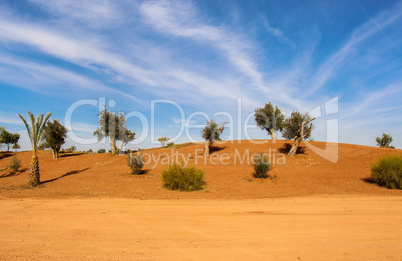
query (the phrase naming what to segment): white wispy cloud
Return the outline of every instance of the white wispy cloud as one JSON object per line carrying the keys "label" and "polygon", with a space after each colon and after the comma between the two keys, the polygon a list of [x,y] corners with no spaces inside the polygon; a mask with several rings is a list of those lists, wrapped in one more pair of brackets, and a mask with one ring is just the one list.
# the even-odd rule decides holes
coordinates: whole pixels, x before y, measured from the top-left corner
{"label": "white wispy cloud", "polygon": [[241,36],[231,33],[223,27],[221,27],[205,24],[199,21],[197,12],[190,2],[149,1],[146,1],[141,5],[140,10],[145,22],[151,25],[156,29],[166,34],[188,38],[198,42],[203,42],[225,52],[228,59],[238,70],[250,78],[254,84],[260,84],[262,77],[260,72],[256,69],[257,65],[250,57],[248,50],[253,47],[248,42],[241,38]]}
{"label": "white wispy cloud", "polygon": [[312,78],[312,83],[308,91],[304,96],[307,96],[313,94],[318,90],[324,86],[330,78],[334,75],[334,71],[344,62],[352,57],[355,51],[357,45],[368,39],[373,36],[387,26],[398,20],[402,15],[402,2],[391,9],[383,12],[376,17],[374,23],[372,18],[367,22],[355,30],[352,34],[348,41],[337,51],[332,55],[319,67],[315,73]]}

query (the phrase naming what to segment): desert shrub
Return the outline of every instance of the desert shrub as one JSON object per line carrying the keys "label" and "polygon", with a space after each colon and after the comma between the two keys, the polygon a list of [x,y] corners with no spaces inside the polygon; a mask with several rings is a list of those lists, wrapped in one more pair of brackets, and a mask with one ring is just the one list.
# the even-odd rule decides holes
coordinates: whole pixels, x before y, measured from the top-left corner
{"label": "desert shrub", "polygon": [[380,158],[376,164],[372,164],[371,168],[372,174],[372,181],[376,183],[381,186],[384,186],[391,189],[402,189],[402,155],[388,155]]}
{"label": "desert shrub", "polygon": [[96,152],[99,153],[105,153],[107,151],[104,149],[100,149]]}
{"label": "desert shrub", "polygon": [[93,151],[94,150],[90,149],[86,152],[89,153],[93,153]]}
{"label": "desert shrub", "polygon": [[127,157],[127,164],[130,168],[132,172],[133,175],[140,175],[145,173],[143,169],[144,163],[144,161],[141,155],[135,155],[133,156],[130,152]]}
{"label": "desert shrub", "polygon": [[172,163],[168,168],[163,171],[162,175],[162,179],[165,187],[172,190],[189,191],[193,191],[202,190],[205,183],[203,180],[203,170],[199,169],[195,167],[186,167],[182,165],[177,163]]}
{"label": "desert shrub", "polygon": [[13,158],[12,156],[12,160],[10,165],[9,166],[9,167],[13,173],[19,172],[18,171],[21,166],[21,161],[18,157],[14,156]]}
{"label": "desert shrub", "polygon": [[173,147],[175,145],[174,142],[168,142],[166,146],[169,147]]}
{"label": "desert shrub", "polygon": [[267,178],[268,176],[267,174],[270,169],[271,169],[271,165],[267,160],[266,156],[263,153],[259,153],[254,156],[252,164],[254,169],[254,171],[253,176],[257,178]]}

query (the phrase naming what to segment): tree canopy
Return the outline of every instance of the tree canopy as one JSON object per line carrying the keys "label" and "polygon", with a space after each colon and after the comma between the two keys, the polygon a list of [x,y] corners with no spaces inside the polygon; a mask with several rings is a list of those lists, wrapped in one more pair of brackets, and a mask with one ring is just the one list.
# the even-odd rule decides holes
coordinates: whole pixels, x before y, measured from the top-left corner
{"label": "tree canopy", "polygon": [[16,133],[12,133],[7,131],[4,127],[0,127],[0,145],[3,144],[6,146],[7,151],[8,151],[14,146],[15,148],[18,144],[19,138],[20,138],[20,134]]}
{"label": "tree canopy", "polygon": [[303,135],[302,139],[306,139],[310,138],[311,134],[311,132],[314,128],[314,125],[310,122],[314,119],[307,113],[303,115],[299,112],[295,111],[296,112],[292,112],[290,117],[286,118],[286,119],[283,124],[282,136],[286,139],[288,140],[295,139],[295,138],[300,136],[301,135],[300,130],[300,128],[303,122],[306,123],[303,127]]}
{"label": "tree canopy", "polygon": [[391,145],[393,139],[391,135],[392,134],[387,134],[383,133],[382,136],[383,137],[378,137],[376,138],[377,146],[384,148],[395,148],[395,147]]}
{"label": "tree canopy", "polygon": [[113,112],[108,111],[105,106],[104,110],[103,110],[98,113],[99,119],[99,125],[98,129],[94,133],[94,135],[97,136],[99,141],[106,137],[110,138],[112,153],[115,154],[118,152],[116,145],[116,141],[121,141],[121,148],[131,141],[135,139],[135,132],[132,132],[126,128],[126,119],[122,111],[117,115]]}
{"label": "tree canopy", "polygon": [[59,156],[59,152],[61,148],[61,147],[65,142],[65,140],[67,136],[67,132],[68,132],[67,128],[60,124],[59,120],[53,120],[53,122],[48,121],[44,129],[44,138],[43,147],[46,148],[51,148],[53,153],[53,158],[58,160]]}
{"label": "tree canopy", "polygon": [[264,107],[255,109],[255,114],[254,114],[256,125],[262,129],[267,131],[269,135],[271,135],[273,142],[274,140],[275,143],[276,139],[275,131],[282,131],[283,127],[284,116],[280,109],[276,106],[274,107],[270,102],[264,105]]}

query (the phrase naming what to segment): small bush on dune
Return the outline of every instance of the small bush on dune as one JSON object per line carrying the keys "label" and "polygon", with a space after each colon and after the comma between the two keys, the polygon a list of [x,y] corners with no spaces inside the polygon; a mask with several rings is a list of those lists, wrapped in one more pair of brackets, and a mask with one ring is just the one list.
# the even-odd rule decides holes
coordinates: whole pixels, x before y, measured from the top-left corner
{"label": "small bush on dune", "polygon": [[96,152],[99,153],[105,153],[107,151],[104,149],[100,149]]}
{"label": "small bush on dune", "polygon": [[203,180],[203,170],[199,169],[195,167],[185,167],[181,164],[173,163],[168,168],[163,171],[162,175],[162,179],[165,187],[172,190],[189,191],[193,191],[202,190],[205,183]]}
{"label": "small bush on dune", "polygon": [[388,155],[380,158],[376,164],[372,164],[371,168],[372,174],[372,181],[376,183],[381,186],[384,186],[391,189],[402,189],[402,155]]}
{"label": "small bush on dune", "polygon": [[21,161],[18,157],[14,156],[12,159],[12,161],[10,165],[9,166],[9,167],[13,173],[14,173],[18,172],[20,167],[21,167]]}
{"label": "small bush on dune", "polygon": [[268,176],[267,174],[271,167],[270,163],[267,160],[266,156],[262,153],[259,153],[254,156],[252,164],[254,168],[254,177],[259,178],[267,178]]}
{"label": "small bush on dune", "polygon": [[140,175],[145,173],[143,169],[144,163],[142,156],[136,155],[134,156],[130,153],[127,157],[127,164],[130,168],[132,172],[132,174],[136,175]]}

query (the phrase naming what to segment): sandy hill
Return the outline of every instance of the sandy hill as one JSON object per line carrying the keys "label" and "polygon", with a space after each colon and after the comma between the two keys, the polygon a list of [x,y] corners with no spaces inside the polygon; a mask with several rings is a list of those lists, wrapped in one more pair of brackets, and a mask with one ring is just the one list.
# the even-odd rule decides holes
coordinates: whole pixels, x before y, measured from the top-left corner
{"label": "sandy hill", "polygon": [[[370,164],[383,154],[401,154],[401,150],[378,148],[345,144],[339,144],[339,159],[337,163],[332,163],[320,157],[302,144],[302,152],[295,157],[288,157],[285,152],[286,141],[279,141],[275,144],[259,141],[263,144],[255,144],[245,140],[230,142],[217,142],[212,154],[204,159],[203,154],[203,144],[195,144],[173,149],[168,148],[143,150],[144,159],[149,162],[145,167],[147,174],[136,176],[130,174],[130,170],[126,163],[126,157],[121,155],[99,154],[66,154],[58,160],[53,160],[50,151],[40,151],[39,156],[42,185],[36,188],[27,188],[28,172],[27,170],[32,152],[13,153],[21,159],[23,171],[15,175],[4,169],[11,161],[11,156],[0,158],[0,197],[9,198],[26,198],[113,197],[151,199],[180,198],[205,199],[244,199],[343,194],[401,196],[402,192],[379,187],[367,181],[370,176]],[[161,179],[162,171],[171,160],[186,161],[188,165],[196,165],[204,170],[207,185],[203,191],[195,192],[175,192],[165,189],[162,185]],[[263,152],[269,155],[273,163],[273,169],[269,173],[274,179],[257,179],[252,176],[253,171],[250,161],[251,155],[257,152]],[[324,148],[326,143],[312,142],[315,146]]]}

